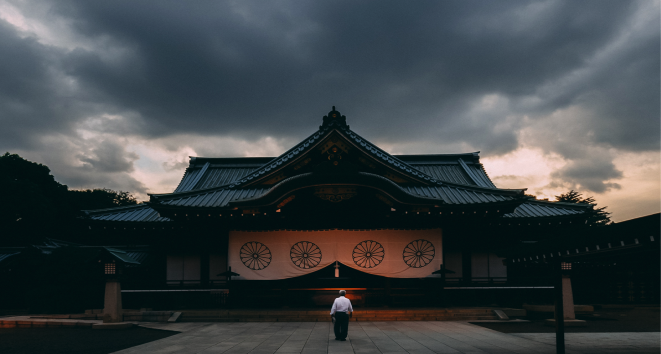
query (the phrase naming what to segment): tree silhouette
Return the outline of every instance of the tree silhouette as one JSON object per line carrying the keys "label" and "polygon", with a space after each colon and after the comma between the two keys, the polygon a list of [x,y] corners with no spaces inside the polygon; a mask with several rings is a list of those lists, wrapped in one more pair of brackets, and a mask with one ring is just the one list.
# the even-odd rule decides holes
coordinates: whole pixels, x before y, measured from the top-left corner
{"label": "tree silhouette", "polygon": [[69,199],[71,203],[78,211],[85,210],[102,209],[136,204],[138,203],[135,197],[128,192],[124,191],[116,191],[104,188],[105,189],[69,190],[68,193]]}
{"label": "tree silhouette", "polygon": [[10,223],[38,221],[46,221],[63,217],[71,209],[68,205],[67,196],[68,187],[56,181],[47,166],[26,160],[16,154],[5,153],[0,159],[0,195],[2,195],[2,203],[0,203],[0,223],[5,224]]}
{"label": "tree silhouette", "polygon": [[137,204],[136,199],[127,192],[107,189],[81,190],[69,190],[67,186],[56,181],[49,168],[45,165],[27,160],[16,154],[7,153],[0,157],[0,222],[0,226],[23,227],[29,227],[33,228],[40,225],[56,223],[66,223],[84,214],[80,210],[89,209],[100,209],[126,205]]}
{"label": "tree silhouette", "polygon": [[593,210],[589,211],[589,215],[588,219],[587,224],[591,226],[603,226],[613,223],[610,219],[611,213],[604,210],[608,207],[607,206],[601,207],[596,207],[596,200],[592,196],[584,198],[581,193],[573,190],[555,197],[557,202],[576,203],[580,203],[591,204],[595,205]]}

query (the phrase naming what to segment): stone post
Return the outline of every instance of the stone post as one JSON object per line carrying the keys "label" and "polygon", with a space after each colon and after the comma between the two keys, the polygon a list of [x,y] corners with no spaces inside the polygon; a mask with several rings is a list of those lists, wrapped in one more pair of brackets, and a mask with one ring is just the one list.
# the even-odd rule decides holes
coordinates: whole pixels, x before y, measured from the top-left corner
{"label": "stone post", "polygon": [[119,322],[123,321],[122,306],[121,287],[119,279],[107,279],[106,283],[104,303],[104,308],[103,323],[110,323]]}
{"label": "stone post", "polygon": [[573,295],[570,276],[566,274],[562,274],[562,289],[563,311],[563,318],[566,320],[575,320],[575,313],[574,306]]}
{"label": "stone post", "polygon": [[555,307],[553,323],[555,325],[556,333],[556,354],[565,354],[565,327],[564,314],[565,294],[563,290],[563,287],[565,283],[565,274],[562,274],[562,269],[564,263],[559,263],[559,266],[555,266],[554,272],[557,272],[555,283],[555,287],[554,291],[555,295]]}
{"label": "stone post", "polygon": [[553,266],[558,267],[554,271],[556,272],[555,279],[555,304],[554,319],[549,319],[545,321],[545,325],[556,326],[556,337],[559,343],[564,343],[564,327],[570,326],[573,327],[585,327],[587,323],[583,320],[577,320],[575,317],[575,309],[570,275],[571,269],[571,263],[564,262],[560,262]]}

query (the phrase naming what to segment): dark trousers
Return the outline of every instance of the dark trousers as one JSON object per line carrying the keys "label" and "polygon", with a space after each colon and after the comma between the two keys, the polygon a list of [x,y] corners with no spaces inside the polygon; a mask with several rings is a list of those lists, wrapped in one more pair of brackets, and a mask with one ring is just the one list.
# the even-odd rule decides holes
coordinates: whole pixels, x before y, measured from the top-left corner
{"label": "dark trousers", "polygon": [[346,312],[335,312],[335,318],[334,329],[335,337],[339,339],[346,339],[348,333],[349,317]]}

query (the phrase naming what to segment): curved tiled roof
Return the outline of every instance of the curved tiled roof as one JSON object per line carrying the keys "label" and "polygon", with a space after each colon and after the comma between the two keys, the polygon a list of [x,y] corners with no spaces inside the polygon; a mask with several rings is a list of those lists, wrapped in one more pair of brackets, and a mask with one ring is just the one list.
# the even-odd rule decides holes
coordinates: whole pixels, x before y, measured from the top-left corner
{"label": "curved tiled roof", "polygon": [[[526,218],[549,217],[557,217],[577,215],[585,212],[585,209],[579,209],[573,206],[562,203],[532,201],[525,202],[517,207],[513,213],[502,215],[506,218]],[[171,219],[158,216],[158,212],[148,206],[142,206],[130,208],[118,208],[119,210],[107,209],[107,210],[90,214],[90,219],[98,221],[152,222],[167,222]],[[247,194],[231,194],[232,190],[222,190],[215,192],[214,196],[218,197],[213,204],[218,205],[226,205],[230,201],[238,199]],[[203,203],[204,199],[197,198],[182,199],[172,200],[168,205],[191,206],[195,207],[206,206]],[[460,198],[493,198],[493,201],[502,201],[503,197],[497,197],[473,194],[458,196],[459,195],[446,194],[448,198],[457,198],[457,204],[461,204]],[[424,191],[418,187],[421,196],[428,193],[442,193],[438,190],[434,191],[429,189]],[[214,200],[209,197],[209,201]]]}
{"label": "curved tiled roof", "polygon": [[[195,190],[208,189],[229,185],[255,171],[263,165],[255,165],[251,163],[214,163],[213,159],[204,159],[213,161],[200,163],[191,160],[191,165],[187,169],[180,183],[174,192],[177,193]],[[488,188],[496,188],[488,177],[479,163],[467,162],[462,165],[458,162],[461,155],[455,155],[456,159],[439,162],[432,160],[421,163],[413,163],[405,161],[415,169],[440,181],[455,184],[470,185]],[[415,157],[423,155],[400,155],[399,158]],[[265,160],[274,160],[274,158],[261,158]]]}
{"label": "curved tiled roof", "polygon": [[20,252],[13,251],[9,251],[0,249],[0,262],[12,256],[20,254]]}
{"label": "curved tiled roof", "polygon": [[[296,175],[284,180],[272,187],[251,186],[251,183],[273,173],[316,146],[335,130],[357,148],[416,182],[412,184],[398,184],[378,175],[411,196],[436,200],[439,204],[460,205],[523,201],[523,190],[510,190],[498,189],[490,179],[479,162],[478,153],[450,155],[406,155],[394,156],[384,151],[351,130],[342,119],[325,119],[318,131],[276,158],[191,158],[190,164],[177,189],[171,194],[151,195],[151,200],[156,205],[203,208],[227,208],[231,202],[259,198]],[[160,216],[149,204],[88,212],[92,220],[164,222],[171,220]],[[585,207],[569,206],[538,201],[527,201],[506,217],[538,217],[571,215],[584,212]]]}
{"label": "curved tiled roof", "polygon": [[404,188],[411,194],[418,195],[423,197],[440,199],[441,200],[448,204],[467,204],[484,203],[501,202],[516,199],[512,196],[495,193],[489,193],[488,191],[476,190],[451,186],[409,186]]}
{"label": "curved tiled roof", "polygon": [[586,213],[586,204],[578,204],[540,201],[531,201],[522,204],[515,209],[513,213],[502,215],[506,218],[526,218],[545,217],[568,216]]}
{"label": "curved tiled roof", "polygon": [[141,204],[135,206],[125,207],[121,207],[101,210],[85,211],[92,220],[103,221],[144,222],[166,222],[171,220],[165,217],[161,217],[157,211],[147,205]]}
{"label": "curved tiled roof", "polygon": [[266,160],[269,161],[274,158],[224,158],[220,159],[204,158],[191,158],[190,166],[186,170],[184,176],[174,192],[183,192],[193,190],[213,188],[229,184],[244,177],[265,164],[258,162]]}
{"label": "curved tiled roof", "polygon": [[[444,190],[463,185],[498,190],[485,173],[481,165],[472,162],[468,164],[461,158],[456,159],[450,168],[441,164],[428,164],[417,168],[394,156],[387,153],[349,129],[349,126],[333,121],[322,126],[319,130],[291,149],[264,165],[254,170],[247,168],[235,168],[214,171],[209,161],[199,168],[189,168],[174,194],[196,190],[200,190],[203,197],[215,200],[222,200],[230,191],[213,190],[220,187],[230,190],[240,189],[244,185],[272,172],[310,149],[318,143],[333,130],[337,130],[367,153],[405,174],[418,180],[422,183],[442,186],[437,194],[442,195]],[[489,197],[473,199],[470,195],[466,198],[459,197],[453,198],[454,193],[450,193],[447,202],[452,203],[469,203],[473,200],[490,201]],[[152,199],[158,200],[167,196],[163,195],[153,195]],[[415,193],[420,196],[435,198],[432,191],[430,195]],[[182,196],[181,200],[196,198],[191,196]],[[464,155],[472,157],[477,157],[477,153]],[[223,205],[215,201],[214,205]]]}
{"label": "curved tiled roof", "polygon": [[429,175],[439,180],[453,183],[469,185],[473,184],[472,182],[465,173],[461,173],[463,172],[461,167],[457,165],[433,165],[430,164],[426,165],[415,165],[414,167],[420,171]]}
{"label": "curved tiled roof", "polygon": [[173,194],[170,198],[166,199],[160,200],[160,204],[172,206],[201,207],[225,207],[229,205],[229,202],[237,200],[253,198],[260,196],[267,192],[271,188],[257,188],[235,189],[223,188],[207,191],[202,191],[199,193],[180,196]]}
{"label": "curved tiled roof", "polygon": [[228,186],[234,188],[239,187],[268,173],[283,165],[288,161],[307,151],[334,129],[339,131],[354,143],[362,147],[364,151],[369,153],[376,158],[405,174],[410,176],[418,180],[422,180],[435,184],[441,182],[406,163],[398,158],[393,156],[379,148],[349,129],[349,127],[336,121],[333,121],[329,123],[321,126],[319,130],[277,158],[246,176]]}
{"label": "curved tiled roof", "polygon": [[[491,190],[464,188],[453,186],[428,186],[420,185],[403,187],[381,176],[373,175],[382,178],[396,187],[413,196],[431,199],[443,204],[476,204],[511,201],[520,198],[516,192],[504,190]],[[247,199],[255,199],[264,195],[289,179],[282,181],[275,186],[267,188],[248,188],[242,189],[222,188],[194,193],[162,195],[156,200],[159,204],[171,206],[212,208],[227,207],[230,202]]]}

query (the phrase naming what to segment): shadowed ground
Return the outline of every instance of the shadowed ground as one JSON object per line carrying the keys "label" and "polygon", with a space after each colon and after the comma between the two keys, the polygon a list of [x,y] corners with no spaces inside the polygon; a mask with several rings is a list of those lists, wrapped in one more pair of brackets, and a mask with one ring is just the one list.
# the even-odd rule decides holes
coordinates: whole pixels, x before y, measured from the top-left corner
{"label": "shadowed ground", "polygon": [[[139,323],[147,328],[138,328],[127,330],[95,330],[84,328],[16,328],[0,329],[0,353],[108,353],[117,350],[119,354],[140,353],[224,353],[228,354],[247,353],[261,354],[272,353],[327,353],[332,354],[355,353],[365,354],[378,353],[490,353],[494,354],[515,353],[555,353],[555,335],[551,333],[503,333],[463,321],[385,321],[381,322],[350,322],[349,335],[346,342],[335,341],[331,322],[231,322]],[[612,332],[608,333],[567,333],[567,353],[624,353],[628,354],[659,353],[659,332]]]}
{"label": "shadowed ground", "polygon": [[159,330],[138,327],[125,330],[94,330],[90,328],[0,328],[0,353],[5,354],[25,353],[56,354],[74,353],[95,354],[109,353],[168,337],[178,333],[173,331]]}
{"label": "shadowed ground", "polygon": [[[565,333],[605,333],[628,332],[660,332],[661,330],[659,307],[639,308],[603,309],[595,310],[594,314],[588,315],[577,315],[577,319],[585,320],[587,323],[587,327],[566,327]],[[544,325],[544,317],[540,317],[530,322],[502,322],[498,323],[472,322],[471,323],[505,333],[555,333],[554,327]],[[545,317],[552,318],[552,313]]]}

